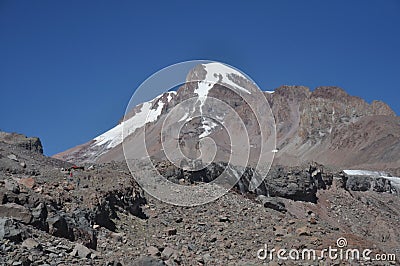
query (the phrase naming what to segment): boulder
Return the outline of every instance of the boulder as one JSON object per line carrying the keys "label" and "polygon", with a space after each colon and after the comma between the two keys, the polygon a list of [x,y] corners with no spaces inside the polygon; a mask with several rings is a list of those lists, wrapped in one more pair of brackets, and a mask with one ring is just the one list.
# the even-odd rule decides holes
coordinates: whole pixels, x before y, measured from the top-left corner
{"label": "boulder", "polygon": [[310,229],[306,226],[305,226],[298,228],[296,231],[296,232],[298,235],[299,236],[311,236],[311,234]]}
{"label": "boulder", "polygon": [[31,212],[26,208],[23,206],[13,203],[8,203],[4,204],[0,204],[0,216],[3,217],[7,217],[12,218],[26,224],[28,224],[31,222],[32,218]]}
{"label": "boulder", "polygon": [[96,250],[97,246],[97,232],[92,227],[88,217],[91,215],[89,213],[83,210],[75,210],[71,218],[68,222],[69,223],[69,227],[72,228],[73,236],[75,240],[79,240],[82,244],[91,249]]}
{"label": "boulder", "polygon": [[11,219],[9,218],[0,218],[0,240],[5,239],[7,239],[13,242],[17,243],[21,242],[24,234],[23,230],[22,230],[18,224]]}
{"label": "boulder", "polygon": [[72,256],[76,256],[82,258],[90,258],[90,256],[92,253],[92,251],[90,249],[83,245],[79,243],[77,244],[76,244],[71,254]]}
{"label": "boulder", "polygon": [[41,202],[35,207],[31,209],[32,219],[31,224],[37,228],[46,231],[48,231],[48,224],[46,221],[48,213],[47,209],[45,204]]}
{"label": "boulder", "polygon": [[95,250],[97,247],[97,235],[95,230],[89,227],[85,226],[77,226],[79,227],[74,227],[72,230],[74,239],[78,240],[79,239],[82,243],[84,245],[87,247]]}
{"label": "boulder", "polygon": [[141,256],[132,262],[132,266],[162,266],[166,265],[163,261],[157,258],[149,256]]}
{"label": "boulder", "polygon": [[39,242],[38,243],[35,239],[31,238],[28,238],[24,240],[21,245],[26,248],[30,250],[33,249],[40,249],[42,248]]}
{"label": "boulder", "polygon": [[[303,201],[316,203],[317,199],[316,195],[318,187],[317,183],[317,179],[320,178],[320,188],[324,187],[323,182],[323,177],[321,173],[315,174],[317,173],[312,174],[309,168],[301,166],[293,167],[273,166],[268,173],[268,174],[255,191],[256,195],[263,195],[271,197],[279,197],[299,201]],[[250,168],[248,167],[237,184],[237,188],[239,188],[242,193],[248,192],[250,183],[253,179],[259,180],[263,179],[259,174]],[[327,179],[325,185],[330,184]]]}
{"label": "boulder", "polygon": [[264,207],[267,208],[275,210],[281,212],[286,212],[287,210],[285,206],[285,204],[281,199],[274,197],[267,197],[263,195],[259,195],[257,198],[258,201],[263,204]]}
{"label": "boulder", "polygon": [[18,185],[15,181],[11,180],[6,180],[4,181],[4,185],[6,189],[6,190],[10,191],[16,194],[18,194],[20,191],[20,189]]}
{"label": "boulder", "polygon": [[55,215],[47,219],[47,222],[49,226],[49,233],[54,236],[66,238],[72,240],[74,239],[73,233],[68,226],[68,224],[66,220],[63,216],[59,215]]}
{"label": "boulder", "polygon": [[262,185],[265,187],[266,195],[275,196],[301,201],[316,202],[317,186],[315,180],[311,175],[308,170],[301,167],[278,167],[271,168],[271,169]]}
{"label": "boulder", "polygon": [[30,177],[28,178],[22,178],[18,180],[18,184],[25,186],[26,188],[33,189],[34,185],[35,187],[35,182],[34,178]]}
{"label": "boulder", "polygon": [[161,254],[161,258],[165,259],[166,260],[168,259],[175,254],[176,254],[177,251],[169,247],[165,247]]}
{"label": "boulder", "polygon": [[10,158],[8,159],[12,160],[16,162],[19,162],[19,160],[18,160],[16,155],[12,154],[8,155],[7,158]]}
{"label": "boulder", "polygon": [[149,246],[147,249],[147,253],[152,256],[159,256],[160,254],[159,249],[157,247],[153,246]]}

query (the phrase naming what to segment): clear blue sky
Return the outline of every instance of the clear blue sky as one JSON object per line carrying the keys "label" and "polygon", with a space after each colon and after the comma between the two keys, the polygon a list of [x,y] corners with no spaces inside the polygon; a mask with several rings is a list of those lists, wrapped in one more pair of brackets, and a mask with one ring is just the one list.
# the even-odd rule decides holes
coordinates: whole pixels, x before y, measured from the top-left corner
{"label": "clear blue sky", "polygon": [[148,76],[164,67],[181,61],[197,59],[207,59],[225,62],[244,71],[265,90],[271,90],[283,84],[308,86],[312,88],[323,85],[335,85],[370,102],[375,99],[385,101],[400,115],[400,1],[395,0],[375,1],[283,1],[118,1],[10,1],[0,0],[0,7],[0,129],[40,137],[48,156],[87,141],[112,127],[123,116],[126,105],[133,92]]}

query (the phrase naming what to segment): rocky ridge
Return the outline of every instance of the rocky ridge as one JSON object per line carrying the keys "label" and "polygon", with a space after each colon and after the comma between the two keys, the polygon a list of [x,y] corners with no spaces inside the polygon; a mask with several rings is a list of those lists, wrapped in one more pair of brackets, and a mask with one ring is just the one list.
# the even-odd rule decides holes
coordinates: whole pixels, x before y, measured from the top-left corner
{"label": "rocky ridge", "polygon": [[0,132],[0,141],[13,145],[20,147],[23,149],[34,151],[43,154],[43,147],[41,142],[39,138],[35,137],[27,137],[24,135],[16,133],[9,133],[1,131]]}
{"label": "rocky ridge", "polygon": [[[1,250],[2,257],[12,259],[14,264],[18,259],[11,257],[6,247],[10,243],[24,246],[29,245],[28,250],[33,249],[48,255],[39,256],[23,257],[19,261],[25,265],[40,265],[51,262],[61,261],[70,264],[75,261],[74,257],[85,259],[96,253],[98,246],[98,233],[95,228],[103,227],[111,232],[115,231],[116,226],[113,219],[117,218],[117,209],[142,219],[147,218],[140,208],[146,203],[142,191],[129,174],[122,171],[120,167],[110,164],[93,167],[88,166],[90,170],[75,169],[72,164],[47,157],[23,145],[16,141],[13,145],[0,141],[0,237],[4,243]],[[33,244],[39,241],[34,237],[42,237],[42,240],[53,239],[58,243],[68,243],[67,247],[48,246],[52,251],[43,250],[43,244]],[[81,250],[92,250],[86,255],[80,254]],[[59,257],[57,253],[62,251],[65,256]],[[0,259],[0,263],[9,264],[6,260]],[[54,258],[48,254],[57,254]],[[30,245],[36,246],[30,249]]]}

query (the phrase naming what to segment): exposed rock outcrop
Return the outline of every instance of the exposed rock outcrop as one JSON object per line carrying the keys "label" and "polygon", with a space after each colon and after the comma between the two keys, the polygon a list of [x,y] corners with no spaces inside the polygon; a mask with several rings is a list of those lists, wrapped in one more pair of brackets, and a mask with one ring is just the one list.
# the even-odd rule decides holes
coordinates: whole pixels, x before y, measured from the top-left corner
{"label": "exposed rock outcrop", "polygon": [[321,165],[315,163],[305,164],[302,166],[293,167],[277,166],[273,166],[268,173],[264,180],[255,191],[250,191],[249,188],[253,178],[260,180],[262,179],[257,172],[249,166],[243,170],[239,167],[226,164],[227,163],[213,163],[199,171],[185,171],[168,162],[163,161],[156,164],[157,169],[164,177],[173,182],[178,183],[182,180],[186,180],[188,184],[199,182],[210,182],[217,178],[224,171],[231,171],[233,176],[237,173],[244,172],[235,187],[242,193],[253,193],[270,197],[280,197],[298,201],[316,202],[317,198],[316,194],[318,189],[326,189],[331,186],[334,176],[339,174],[327,170]]}
{"label": "exposed rock outcrop", "polygon": [[393,186],[392,187],[391,181],[383,177],[365,176],[359,175],[361,176],[348,176],[346,180],[346,189],[353,191],[374,191],[378,192],[397,193],[397,188]]}
{"label": "exposed rock outcrop", "polygon": [[43,154],[43,147],[41,142],[39,138],[35,137],[27,137],[24,135],[16,133],[12,133],[2,132],[0,130],[0,141],[20,147],[20,148],[36,152]]}
{"label": "exposed rock outcrop", "polygon": [[[116,227],[112,219],[118,219],[117,210],[125,210],[131,215],[146,218],[141,209],[146,202],[140,188],[133,180],[126,168],[122,166],[126,172],[121,174],[121,167],[111,164],[89,169],[85,171],[83,167],[74,172],[72,176],[62,169],[70,168],[71,164],[46,157],[40,154],[35,150],[27,150],[18,143],[11,143],[0,142],[0,216],[7,220],[2,221],[2,238],[20,242],[29,236],[20,225],[33,227],[55,237],[64,238],[70,241],[76,241],[93,250],[97,250],[97,232],[92,226],[101,226],[115,231]],[[19,161],[27,162],[25,167],[20,166]],[[91,174],[101,172],[94,177]],[[5,156],[12,153],[13,156]]]}

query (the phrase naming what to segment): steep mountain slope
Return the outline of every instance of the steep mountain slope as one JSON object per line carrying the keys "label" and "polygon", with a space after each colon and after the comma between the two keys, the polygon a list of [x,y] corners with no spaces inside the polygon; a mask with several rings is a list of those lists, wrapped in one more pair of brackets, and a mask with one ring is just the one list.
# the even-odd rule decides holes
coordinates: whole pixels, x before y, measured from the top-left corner
{"label": "steep mountain slope", "polygon": [[[244,122],[250,143],[250,163],[256,161],[262,154],[272,161],[271,149],[260,151],[260,131],[273,138],[274,130],[265,125],[273,123],[267,108],[262,102],[255,99],[256,86],[238,71],[218,63],[196,66],[187,76],[187,83],[177,90],[165,93],[148,102],[138,105],[125,117],[125,121],[110,130],[88,142],[56,155],[53,157],[72,162],[91,162],[124,161],[124,155],[122,148],[122,131],[125,126],[125,138],[129,141],[129,155],[136,160],[148,156],[165,159],[165,154],[161,142],[161,133],[165,119],[176,106],[174,121],[166,138],[176,135],[179,140],[179,146],[187,157],[199,158],[207,161],[214,151],[200,151],[198,142],[206,137],[213,138],[218,148],[214,160],[227,161],[227,152],[218,151],[230,151],[233,145],[228,141],[230,136],[237,134],[236,138],[240,138],[238,129],[228,132],[222,128],[235,127],[238,117]],[[400,119],[384,102],[376,101],[369,104],[360,98],[348,95],[344,90],[337,87],[319,87],[313,91],[301,86],[283,86],[272,92],[262,93],[268,101],[276,123],[276,139],[275,162],[284,165],[298,165],[305,161],[312,161],[344,168],[362,168],[374,170],[390,169],[395,172],[400,164]],[[260,129],[260,123],[255,116],[254,110],[264,110],[264,127]],[[215,98],[227,103],[228,107],[210,102],[209,98]],[[138,139],[145,139],[146,147],[138,143]],[[173,128],[181,128],[181,132],[174,132]],[[177,143],[169,143],[177,148]],[[208,119],[210,113],[214,116]],[[187,112],[190,107],[193,111]],[[274,143],[269,143],[272,148]]]}
{"label": "steep mountain slope", "polygon": [[279,151],[276,158],[277,163],[286,164],[298,164],[304,161],[313,160],[325,164],[341,167],[369,167],[377,169],[382,169],[399,166],[400,156],[396,152],[400,147],[400,120],[390,108],[382,102],[376,101],[369,104],[360,98],[348,95],[344,90],[336,87],[320,87],[311,92],[306,87],[284,86],[276,90],[269,98],[277,123],[277,147]]}

